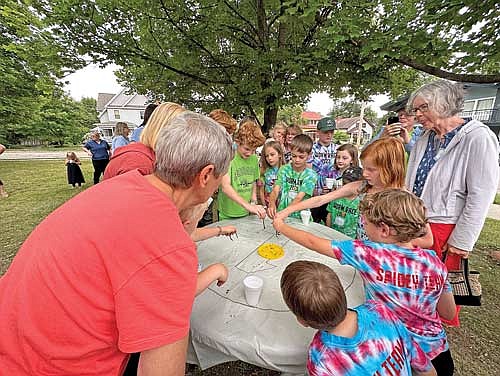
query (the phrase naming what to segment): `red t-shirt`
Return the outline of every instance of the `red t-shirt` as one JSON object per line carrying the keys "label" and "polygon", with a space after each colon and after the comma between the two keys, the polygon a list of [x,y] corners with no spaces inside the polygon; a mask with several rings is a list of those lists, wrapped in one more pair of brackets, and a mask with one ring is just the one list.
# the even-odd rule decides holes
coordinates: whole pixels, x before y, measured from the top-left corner
{"label": "red t-shirt", "polygon": [[139,142],[135,142],[116,149],[107,166],[104,173],[104,179],[108,179],[135,169],[138,169],[141,174],[144,175],[152,174],[154,169],[155,159],[155,152],[149,147]]}
{"label": "red t-shirt", "polygon": [[38,225],[21,247],[8,271],[0,281],[0,373],[7,375],[121,375],[129,353],[155,348],[180,340],[188,334],[190,314],[194,298],[197,274],[197,258],[195,246],[182,226],[176,208],[167,196],[151,185],[136,170],[101,183],[83,192],[57,209]]}

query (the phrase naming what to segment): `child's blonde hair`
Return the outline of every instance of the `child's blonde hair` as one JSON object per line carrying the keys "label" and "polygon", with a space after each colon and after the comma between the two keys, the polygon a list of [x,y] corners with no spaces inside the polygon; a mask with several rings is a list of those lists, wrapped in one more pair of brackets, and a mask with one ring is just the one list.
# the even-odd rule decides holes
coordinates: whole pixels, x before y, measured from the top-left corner
{"label": "child's blonde hair", "polygon": [[270,137],[275,137],[275,134],[274,134],[276,130],[283,130],[284,134],[282,135],[285,136],[286,134],[287,128],[288,128],[287,124],[283,121],[278,121],[275,125],[270,132]]}
{"label": "child's blonde hair", "polygon": [[164,127],[168,126],[173,118],[182,113],[186,111],[181,105],[171,102],[167,102],[159,105],[153,112],[140,136],[140,142],[144,144],[154,150],[156,150],[156,143],[160,132]]}
{"label": "child's blonde hair", "polygon": [[362,160],[370,159],[379,170],[380,174],[380,179],[385,188],[404,188],[405,172],[405,150],[402,141],[394,137],[388,137],[386,138],[379,139],[368,145],[361,153],[360,158]]}
{"label": "child's blonde hair", "polygon": [[303,134],[303,131],[301,127],[295,124],[291,124],[293,125],[289,125],[286,129],[286,136],[290,134],[293,131],[297,137],[298,134],[299,135]]}
{"label": "child's blonde hair", "polygon": [[226,112],[225,110],[221,109],[215,109],[208,114],[208,116],[223,126],[230,135],[232,135],[236,129],[237,127],[237,121]]}
{"label": "child's blonde hair", "polygon": [[263,145],[265,141],[265,138],[258,123],[253,119],[248,117],[243,120],[240,124],[239,128],[235,135],[234,139],[236,143],[241,145],[245,145],[253,149]]}
{"label": "child's blonde hair", "polygon": [[76,162],[80,162],[80,160],[77,156],[75,152],[67,152],[66,159],[68,160],[72,160]]}
{"label": "child's blonde hair", "polygon": [[260,158],[260,171],[262,176],[268,168],[272,168],[271,167],[267,161],[266,156],[265,157],[267,148],[271,148],[275,149],[279,156],[279,162],[277,168],[281,167],[284,163],[284,155],[282,147],[280,143],[276,141],[272,140],[267,142],[266,142],[263,147]]}
{"label": "child's blonde hair", "polygon": [[299,134],[301,135],[298,135],[291,141],[290,146],[290,150],[293,151],[295,150],[302,153],[311,153],[313,145],[313,141],[312,140],[308,135],[304,134]]}
{"label": "child's blonde hair", "polygon": [[361,214],[369,221],[376,225],[385,224],[389,227],[395,230],[395,236],[398,241],[405,242],[424,236],[427,231],[426,225],[427,221],[426,210],[423,201],[412,193],[405,190],[392,188],[368,195],[361,201],[359,209]]}
{"label": "child's blonde hair", "polygon": [[293,313],[301,320],[311,327],[320,330],[328,330],[333,328],[343,321],[347,314],[347,303],[345,293],[342,285],[336,273],[328,266],[317,262],[300,260],[293,262],[287,266],[282,275],[280,285],[284,301]]}
{"label": "child's blonde hair", "polygon": [[[347,143],[342,145],[337,148],[336,152],[343,151],[347,151],[351,157],[352,158],[351,163],[351,167],[359,167],[358,149],[355,145]],[[335,163],[335,168],[338,169],[336,162]]]}

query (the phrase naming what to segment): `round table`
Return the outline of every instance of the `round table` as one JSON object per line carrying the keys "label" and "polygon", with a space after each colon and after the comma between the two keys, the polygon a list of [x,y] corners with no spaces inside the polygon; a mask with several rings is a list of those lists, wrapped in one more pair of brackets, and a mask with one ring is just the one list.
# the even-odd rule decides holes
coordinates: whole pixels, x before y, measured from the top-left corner
{"label": "round table", "polygon": [[[239,360],[269,369],[277,370],[289,374],[304,374],[306,366],[307,352],[315,330],[301,326],[283,301],[280,289],[281,274],[287,265],[296,260],[308,260],[320,262],[329,266],[338,274],[346,292],[348,307],[354,307],[364,302],[364,292],[363,283],[357,271],[351,267],[340,265],[337,260],[317,253],[301,246],[282,235],[277,235],[269,219],[265,219],[265,230],[262,220],[253,215],[239,219],[222,221],[211,226],[233,224],[238,230],[238,238],[233,237],[233,241],[224,236],[212,238],[198,243],[198,253],[199,261],[203,267],[216,262],[223,262],[229,268],[229,277],[226,283],[220,287],[214,283],[195,299],[191,317],[190,340],[188,352],[188,362],[199,365],[203,369],[228,361]],[[259,303],[254,307],[247,304],[244,294],[243,279],[249,275],[256,275],[264,280],[264,287]],[[350,238],[330,228],[312,222],[306,226],[297,220],[288,218],[287,223],[325,238],[339,240]],[[273,243],[283,246],[285,253],[283,257],[273,260],[264,259],[257,252],[258,247],[265,243]]]}

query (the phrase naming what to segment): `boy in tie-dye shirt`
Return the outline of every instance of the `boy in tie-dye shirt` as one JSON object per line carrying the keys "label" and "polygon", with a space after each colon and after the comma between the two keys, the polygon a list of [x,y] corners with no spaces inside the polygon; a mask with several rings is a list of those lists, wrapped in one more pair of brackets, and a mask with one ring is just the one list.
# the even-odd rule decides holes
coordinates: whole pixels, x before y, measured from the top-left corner
{"label": "boy in tie-dye shirt", "polygon": [[397,375],[406,376],[415,375],[435,375],[433,367],[423,350],[414,341],[403,323],[385,306],[372,300],[354,309],[348,309],[344,290],[335,272],[325,264],[309,261],[296,261],[287,266],[281,278],[281,290],[286,303],[302,325],[318,329],[310,346],[307,366],[310,376],[344,375],[369,376]]}
{"label": "boy in tie-dye shirt", "polygon": [[421,200],[409,192],[397,189],[389,189],[365,197],[359,207],[365,221],[365,229],[370,241],[355,240],[345,241],[331,241],[291,227],[278,220],[273,221],[275,229],[301,245],[321,253],[338,259],[341,264],[348,264],[359,270],[364,281],[367,299],[371,299],[381,302],[400,318],[412,334],[413,338],[432,361],[438,375],[453,375],[453,364],[445,333],[438,315],[448,319],[455,315],[455,304],[449,285],[446,281],[447,273],[445,266],[434,252],[414,246],[412,242],[426,235],[428,231],[425,209]]}
{"label": "boy in tie-dye shirt", "polygon": [[[297,135],[291,142],[290,146],[292,155],[292,159],[290,163],[283,166],[279,169],[277,178],[270,196],[269,201],[268,215],[273,218],[277,210],[280,211],[292,204],[299,202],[312,196],[317,179],[317,174],[311,169],[307,167],[307,161],[312,149],[313,142],[309,136],[305,135]],[[293,212],[290,216],[296,218],[300,218],[299,212]],[[276,209],[276,203],[279,196],[278,206]]]}

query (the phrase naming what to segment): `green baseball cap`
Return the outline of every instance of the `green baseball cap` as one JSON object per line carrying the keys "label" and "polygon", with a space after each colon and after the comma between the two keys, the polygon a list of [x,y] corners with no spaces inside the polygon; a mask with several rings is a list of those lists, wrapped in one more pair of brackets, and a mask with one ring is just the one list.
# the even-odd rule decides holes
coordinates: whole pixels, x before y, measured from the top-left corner
{"label": "green baseball cap", "polygon": [[317,130],[320,131],[331,131],[336,129],[336,124],[334,118],[330,117],[325,117],[321,119],[320,119],[317,124]]}

